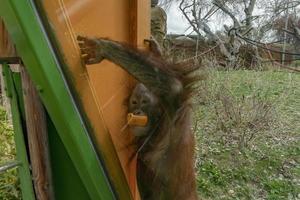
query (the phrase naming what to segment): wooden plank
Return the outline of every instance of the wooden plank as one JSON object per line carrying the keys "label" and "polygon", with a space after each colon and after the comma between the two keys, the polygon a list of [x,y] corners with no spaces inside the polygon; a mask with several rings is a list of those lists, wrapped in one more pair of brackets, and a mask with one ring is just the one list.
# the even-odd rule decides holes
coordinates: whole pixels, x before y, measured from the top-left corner
{"label": "wooden plank", "polygon": [[[3,63],[9,64],[11,60],[11,58],[12,57],[16,56],[16,51],[14,45],[11,40],[8,33],[3,20],[0,18],[0,62],[0,63],[4,64]],[[7,97],[4,91],[4,82],[2,74],[2,65],[0,64],[1,68],[0,70],[1,76],[0,74],[1,93],[2,97],[1,102],[2,105],[5,109],[7,113],[10,125],[12,123],[11,118],[11,111],[9,99]],[[2,62],[3,61],[2,57],[9,57],[10,59],[6,60],[6,62]]]}
{"label": "wooden plank", "polygon": [[26,114],[26,122],[29,151],[32,169],[32,174],[36,197],[39,200],[50,200],[54,199],[51,175],[49,149],[47,128],[45,111],[37,91],[34,86],[31,80],[24,67],[21,67],[21,72],[23,91],[24,102]]}
{"label": "wooden plank", "polygon": [[138,0],[129,0],[129,38],[130,42],[133,46],[137,46],[138,40]]}
{"label": "wooden plank", "polygon": [[16,50],[13,42],[12,42],[5,26],[4,22],[1,17],[0,20],[0,57],[7,57],[16,56]]}

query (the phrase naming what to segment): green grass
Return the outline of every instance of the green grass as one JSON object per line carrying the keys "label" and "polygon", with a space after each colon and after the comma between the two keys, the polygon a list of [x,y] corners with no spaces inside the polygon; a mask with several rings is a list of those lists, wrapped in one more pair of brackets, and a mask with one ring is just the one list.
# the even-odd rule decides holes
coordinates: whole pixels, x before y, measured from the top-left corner
{"label": "green grass", "polygon": [[[15,155],[16,151],[15,147],[14,140],[13,130],[11,124],[10,126],[6,117],[6,112],[2,109],[4,108],[0,108],[0,165],[13,160],[15,159]],[[5,173],[0,174],[0,199],[3,200],[17,200],[21,198],[20,195],[19,182],[17,176],[17,170],[15,169],[11,169],[13,170],[10,170]]]}
{"label": "green grass", "polygon": [[271,200],[288,199],[300,199],[300,78],[300,74],[284,72],[264,71],[208,71],[209,78],[201,84],[196,102],[199,111],[195,114],[197,143],[197,179],[199,196],[203,199],[267,199]]}

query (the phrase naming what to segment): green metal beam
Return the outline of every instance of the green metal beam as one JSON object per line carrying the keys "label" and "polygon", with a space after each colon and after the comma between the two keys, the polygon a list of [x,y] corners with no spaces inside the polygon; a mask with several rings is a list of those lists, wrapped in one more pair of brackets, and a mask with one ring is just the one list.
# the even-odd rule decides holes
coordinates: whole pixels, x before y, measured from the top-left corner
{"label": "green metal beam", "polygon": [[30,0],[0,0],[0,16],[3,18],[7,28],[16,46],[18,54],[22,59],[26,67],[29,74],[37,88],[42,101],[45,106],[47,111],[57,130],[61,140],[65,147],[75,167],[91,198],[97,200],[101,199],[105,200],[116,199],[115,195],[108,179],[90,139],[81,117],[75,105],[69,90],[46,37],[39,20],[35,13],[34,6]]}
{"label": "green metal beam", "polygon": [[23,102],[19,102],[15,84],[14,84],[12,72],[7,64],[3,64],[3,75],[5,82],[5,84],[7,95],[10,99],[11,109],[13,122],[14,132],[14,136],[16,147],[16,155],[17,161],[21,163],[20,167],[18,167],[18,173],[20,181],[20,186],[22,190],[22,198],[27,200],[34,200],[35,198],[33,187],[32,180],[30,172],[25,143],[23,131],[19,104]]}
{"label": "green metal beam", "polygon": [[55,196],[55,200],[90,200],[90,198],[87,191],[79,177],[78,173],[74,167],[73,163],[71,162],[70,157],[67,152],[58,134],[56,129],[48,115],[46,115],[47,125],[47,129],[49,141],[50,156],[51,162],[52,179]]}

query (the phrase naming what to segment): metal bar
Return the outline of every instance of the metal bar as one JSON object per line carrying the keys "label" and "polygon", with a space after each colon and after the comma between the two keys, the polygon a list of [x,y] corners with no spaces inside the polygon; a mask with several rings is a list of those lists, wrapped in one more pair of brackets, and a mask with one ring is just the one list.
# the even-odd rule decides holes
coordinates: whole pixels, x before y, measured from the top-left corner
{"label": "metal bar", "polygon": [[11,161],[9,162],[8,162],[0,166],[0,174],[5,172],[10,169],[12,169],[16,167],[21,165],[21,162],[19,161]]}

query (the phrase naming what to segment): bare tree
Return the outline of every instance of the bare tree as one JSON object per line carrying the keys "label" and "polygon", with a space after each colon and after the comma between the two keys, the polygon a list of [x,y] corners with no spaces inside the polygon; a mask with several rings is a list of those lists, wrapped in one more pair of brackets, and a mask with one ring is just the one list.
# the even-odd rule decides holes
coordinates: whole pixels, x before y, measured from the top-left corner
{"label": "bare tree", "polygon": [[259,17],[256,22],[256,34],[257,32],[255,39],[259,41],[266,40],[266,36],[270,41],[270,35],[269,33],[273,31],[276,20],[285,16],[285,12],[288,8],[294,11],[296,16],[297,11],[299,11],[298,8],[300,5],[300,1],[294,1],[290,0],[288,5],[286,0],[261,0],[257,2],[257,8],[261,10],[263,14],[260,14]]}
{"label": "bare tree", "polygon": [[[242,18],[238,16],[234,9],[229,7],[228,5],[236,5],[236,0],[231,1],[213,0],[181,0],[179,6],[182,13],[189,23],[193,31],[201,38],[205,38],[218,44],[220,48],[220,51],[225,57],[229,66],[234,67],[236,66],[238,59],[238,55],[241,44],[240,39],[236,37],[236,30],[242,35],[249,34],[252,28],[253,12],[256,0],[243,0],[238,3],[238,7],[243,9],[245,14]],[[229,26],[224,25],[223,29],[225,32],[222,37],[212,30],[212,29],[208,22],[212,18],[216,20],[215,14],[226,16],[232,21],[231,25]]]}
{"label": "bare tree", "polygon": [[[293,46],[293,51],[296,53],[300,53],[300,17],[294,14],[289,13],[288,15],[278,18],[274,23],[274,28],[273,28],[276,32],[276,36],[277,40],[282,41],[283,41],[283,44],[288,44]],[[299,59],[299,55],[295,55],[294,59]]]}
{"label": "bare tree", "polygon": [[[247,45],[245,41],[240,39],[237,35],[259,42],[271,42],[274,38],[274,22],[280,17],[284,16],[286,9],[293,9],[296,14],[300,11],[295,9],[300,5],[300,1],[290,0],[288,5],[285,0],[202,0],[161,0],[161,3],[166,5],[177,4],[179,8],[189,25],[188,30],[197,35],[198,40],[202,40],[215,42],[219,47],[220,51],[226,59],[228,66],[232,67],[236,67],[239,59],[239,54],[241,45]],[[249,44],[246,48],[251,48],[251,61],[258,65],[260,60],[258,48]],[[297,38],[297,33],[296,29],[287,29],[286,33],[295,35],[292,37]]]}

